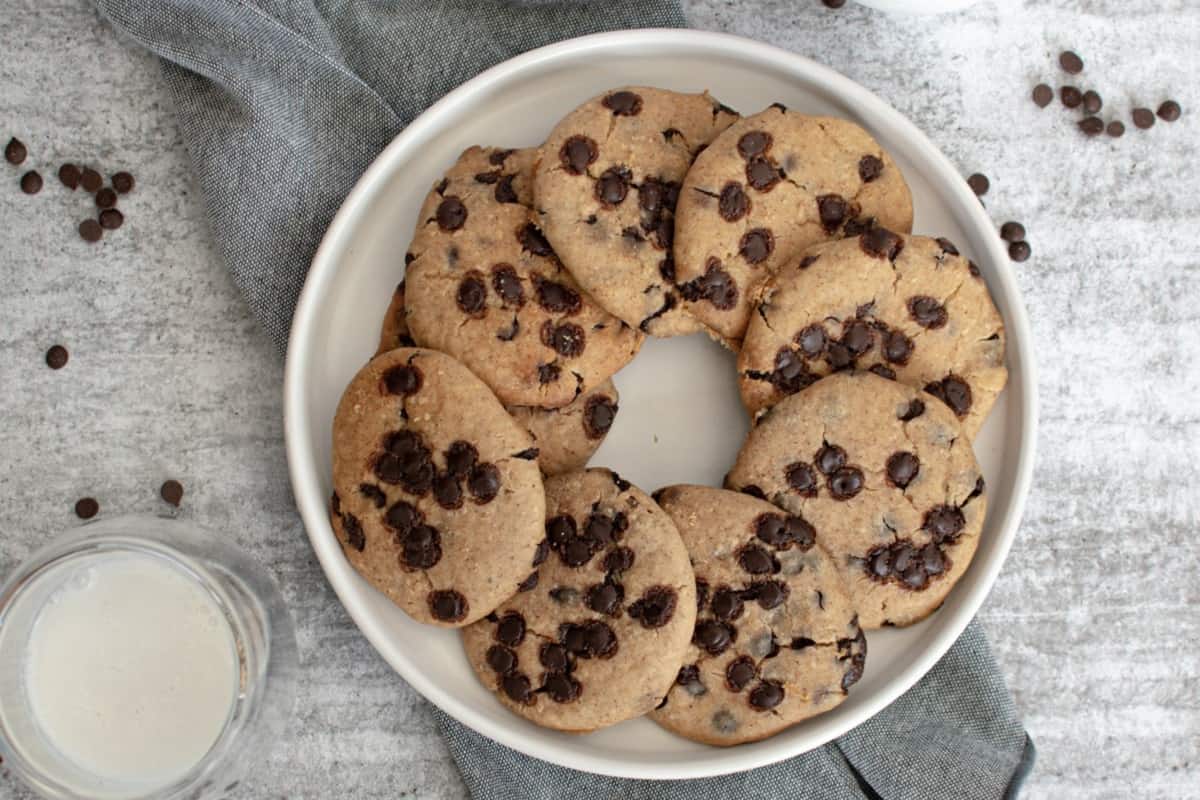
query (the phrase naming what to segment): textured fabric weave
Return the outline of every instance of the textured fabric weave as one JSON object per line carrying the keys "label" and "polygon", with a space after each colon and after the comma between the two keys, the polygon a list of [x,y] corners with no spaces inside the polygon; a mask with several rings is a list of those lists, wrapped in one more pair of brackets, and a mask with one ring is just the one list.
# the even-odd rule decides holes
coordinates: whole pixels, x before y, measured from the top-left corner
{"label": "textured fabric weave", "polygon": [[[685,21],[675,0],[605,0],[596,3],[445,0],[261,0],[252,3],[229,0],[96,0],[101,11],[122,35],[160,56],[223,259],[260,322],[281,351],[285,350],[291,316],[314,251],[340,203],[378,152],[420,112],[452,88],[486,68],[529,49],[576,35],[623,28],[681,26]],[[615,780],[556,767],[509,750],[442,716],[442,723],[452,753],[474,798],[689,798],[851,798],[987,800],[1013,795],[1034,754],[981,630],[973,623],[942,661],[902,699],[833,744],[780,764],[724,778],[677,782]]]}

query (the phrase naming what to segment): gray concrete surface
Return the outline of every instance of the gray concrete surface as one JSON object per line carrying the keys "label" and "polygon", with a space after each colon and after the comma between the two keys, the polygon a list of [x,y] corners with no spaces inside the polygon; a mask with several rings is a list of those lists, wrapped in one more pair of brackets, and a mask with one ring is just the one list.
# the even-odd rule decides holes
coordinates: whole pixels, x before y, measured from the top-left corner
{"label": "gray concrete surface", "polygon": [[[693,26],[745,34],[814,57],[870,87],[910,117],[967,173],[981,169],[993,179],[986,203],[997,222],[1017,218],[1027,226],[1035,256],[1012,269],[1021,282],[1036,335],[1043,405],[1036,482],[1017,544],[981,615],[1041,754],[1025,796],[1032,798],[1200,797],[1200,334],[1200,257],[1193,242],[1200,223],[1196,74],[1200,72],[1200,7],[1188,0],[1020,2],[939,18],[892,18],[851,5],[833,13],[814,0],[688,0]],[[97,496],[104,514],[167,512],[156,491],[163,478],[178,478],[187,491],[180,513],[253,550],[277,575],[296,616],[305,668],[295,728],[240,794],[246,797],[459,797],[464,791],[425,704],[372,652],[329,591],[293,510],[281,437],[281,366],[219,264],[154,60],[119,43],[83,0],[5,0],[0,27],[0,140],[19,135],[48,186],[34,198],[17,191],[18,170],[0,162],[0,569],[4,574],[47,537],[77,523],[71,508],[77,496]],[[1082,82],[1099,90],[1115,113],[1175,96],[1186,108],[1183,121],[1112,141],[1083,141],[1060,108],[1038,111],[1026,98],[1036,80],[1061,81],[1053,57],[1064,45],[1077,49],[1089,63]],[[62,191],[52,175],[67,158],[136,172],[138,189],[121,201],[127,225],[98,245],[86,246],[74,232],[91,199]],[[44,367],[43,352],[58,341],[69,347],[72,361],[58,373]],[[4,778],[0,797],[26,798],[11,778]]]}

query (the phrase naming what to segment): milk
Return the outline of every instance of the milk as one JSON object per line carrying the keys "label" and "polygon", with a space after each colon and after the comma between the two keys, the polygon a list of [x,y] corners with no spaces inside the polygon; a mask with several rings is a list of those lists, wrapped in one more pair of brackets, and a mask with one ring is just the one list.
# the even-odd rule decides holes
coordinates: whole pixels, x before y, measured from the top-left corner
{"label": "milk", "polygon": [[211,748],[229,719],[238,689],[239,663],[232,633],[219,605],[203,585],[166,559],[135,551],[98,554],[79,561],[38,612],[29,636],[24,673],[25,690],[33,720],[49,744],[70,763],[105,781],[150,790],[172,783],[196,765]]}

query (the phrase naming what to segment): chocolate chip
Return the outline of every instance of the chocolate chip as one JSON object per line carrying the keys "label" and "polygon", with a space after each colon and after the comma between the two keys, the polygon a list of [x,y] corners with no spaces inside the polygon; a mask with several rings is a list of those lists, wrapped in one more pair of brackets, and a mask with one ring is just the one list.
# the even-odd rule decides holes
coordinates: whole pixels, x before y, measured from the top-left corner
{"label": "chocolate chip", "polygon": [[938,237],[935,240],[943,252],[956,256],[960,255],[960,252],[952,241],[944,237]]}
{"label": "chocolate chip", "polygon": [[824,5],[828,8],[836,10],[842,8],[845,4],[846,0],[822,0]]}
{"label": "chocolate chip", "polygon": [[928,543],[921,551],[921,559],[925,572],[929,575],[934,575],[941,574],[945,568],[945,558],[940,548],[934,543]]}
{"label": "chocolate chip", "polygon": [[722,188],[718,201],[718,209],[721,217],[730,222],[736,221],[748,213],[750,206],[750,201],[739,184],[735,182],[729,182]]}
{"label": "chocolate chip", "polygon": [[78,500],[75,505],[75,512],[78,517],[82,519],[89,519],[95,516],[99,510],[99,504],[94,498],[86,497]]}
{"label": "chocolate chip", "polygon": [[524,641],[526,630],[526,622],[519,612],[509,611],[502,616],[495,632],[495,636],[497,641],[510,647],[517,647]]}
{"label": "chocolate chip", "polygon": [[812,525],[800,516],[794,515],[788,515],[785,529],[788,540],[787,548],[794,544],[802,551],[808,551],[816,541],[816,532]]}
{"label": "chocolate chip", "polygon": [[766,192],[772,189],[782,178],[782,174],[773,163],[763,156],[755,156],[748,161],[746,168],[747,183],[756,190]]}
{"label": "chocolate chip", "polygon": [[925,410],[925,405],[923,401],[919,399],[912,399],[903,410],[898,411],[897,416],[901,421],[909,421],[922,415]]}
{"label": "chocolate chip", "polygon": [[66,163],[61,166],[58,171],[58,176],[62,184],[69,189],[74,191],[79,185],[81,174],[79,167],[70,163]]}
{"label": "chocolate chip", "polygon": [[908,298],[907,305],[910,315],[918,324],[927,329],[935,329],[943,327],[948,319],[948,314],[944,306],[934,297],[919,295]]}
{"label": "chocolate chip", "polygon": [[467,209],[457,196],[448,196],[442,200],[436,211],[436,219],[440,228],[445,231],[456,231],[464,225],[468,215]]}
{"label": "chocolate chip", "polygon": [[1141,129],[1149,129],[1155,124],[1155,115],[1150,109],[1144,108],[1135,108],[1132,113],[1132,118],[1135,126]]}
{"label": "chocolate chip", "polygon": [[678,672],[676,678],[676,685],[685,686],[689,684],[698,682],[700,679],[700,673],[697,665],[692,664],[681,667]]}
{"label": "chocolate chip", "polygon": [[739,245],[739,253],[748,263],[757,264],[768,258],[774,249],[774,238],[770,230],[763,228],[756,228],[748,231],[742,236]]}
{"label": "chocolate chip", "polygon": [[1082,93],[1077,87],[1071,86],[1063,86],[1060,90],[1060,98],[1063,105],[1068,108],[1073,109],[1079,107],[1083,101],[1083,97]]}
{"label": "chocolate chip", "polygon": [[587,400],[583,417],[583,423],[586,436],[590,439],[599,439],[605,436],[610,429],[617,413],[618,406],[612,399],[605,395],[594,395]]}
{"label": "chocolate chip", "polygon": [[116,205],[117,201],[117,195],[115,191],[108,186],[99,190],[95,196],[95,202],[98,207],[104,209],[110,208]]}
{"label": "chocolate chip", "polygon": [[777,571],[777,565],[773,557],[764,549],[756,545],[751,544],[741,547],[737,554],[738,562],[742,569],[751,574],[765,574]]}
{"label": "chocolate chip", "polygon": [[757,668],[753,660],[746,656],[741,656],[731,661],[726,668],[726,683],[733,692],[740,692],[752,681],[757,677]]}
{"label": "chocolate chip", "polygon": [[600,614],[612,615],[619,611],[624,595],[622,587],[612,583],[607,582],[594,584],[587,589],[585,596],[585,604],[592,610]]}
{"label": "chocolate chip", "polygon": [[570,676],[562,673],[553,672],[546,676],[543,685],[544,690],[556,703],[568,703],[578,698],[582,688],[580,683]]}
{"label": "chocolate chip", "polygon": [[601,103],[613,112],[614,116],[635,116],[639,114],[643,105],[642,97],[634,92],[626,91],[618,91],[605,96]]}
{"label": "chocolate chip", "polygon": [[874,364],[869,367],[868,371],[883,378],[890,380],[896,380],[896,374],[894,370],[883,364]]}
{"label": "chocolate chip", "polygon": [[929,510],[926,514],[921,528],[926,531],[939,543],[952,542],[956,540],[965,526],[965,518],[961,510],[953,506],[942,505]]}
{"label": "chocolate chip", "polygon": [[434,478],[432,485],[432,493],[437,503],[442,507],[448,509],[457,509],[463,505],[463,491],[458,479],[451,474],[443,473]]}
{"label": "chocolate chip", "polygon": [[770,148],[773,141],[771,134],[763,131],[752,131],[742,135],[737,142],[737,149],[740,155],[747,160],[755,156],[764,155]]}
{"label": "chocolate chip", "polygon": [[360,552],[364,550],[365,546],[365,535],[360,522],[357,517],[349,513],[345,513],[341,515],[342,524],[347,540],[347,544],[355,550]]}
{"label": "chocolate chip", "polygon": [[765,492],[761,488],[756,485],[747,485],[739,490],[740,492],[759,499],[766,500]]}
{"label": "chocolate chip", "polygon": [[134,187],[134,178],[129,172],[121,171],[111,176],[111,183],[114,189],[120,194],[128,194]]}
{"label": "chocolate chip", "polygon": [[478,451],[474,446],[464,440],[456,440],[446,449],[445,456],[448,474],[461,478],[467,476],[475,465],[478,459]]}
{"label": "chocolate chip", "polygon": [[1024,227],[1021,223],[1013,221],[1003,223],[1000,229],[1000,235],[1003,240],[1011,242],[1024,240],[1026,236],[1026,232]]}
{"label": "chocolate chip", "polygon": [[859,320],[854,320],[845,326],[841,340],[842,344],[846,346],[852,357],[857,358],[870,350],[874,343],[874,335],[869,325]]}
{"label": "chocolate chip", "polygon": [[830,342],[827,348],[826,359],[832,370],[837,371],[848,369],[853,365],[853,356],[850,352],[849,348],[841,342]]}
{"label": "chocolate chip", "polygon": [[626,547],[617,547],[608,553],[603,560],[603,567],[607,572],[617,574],[626,571],[632,567],[635,559],[635,555],[633,551]]}
{"label": "chocolate chip", "polygon": [[533,223],[529,223],[518,230],[518,237],[523,249],[537,256],[546,257],[553,255],[553,250],[540,230]]}
{"label": "chocolate chip", "polygon": [[1160,105],[1157,111],[1157,116],[1164,121],[1171,122],[1177,121],[1180,117],[1182,112],[1180,104],[1173,100],[1167,100]]}
{"label": "chocolate chip", "polygon": [[628,612],[631,617],[640,621],[643,627],[650,629],[663,627],[671,620],[674,614],[677,602],[677,594],[673,588],[659,585],[650,587],[642,593],[641,597],[629,607]]}
{"label": "chocolate chip", "polygon": [[98,216],[99,223],[101,227],[107,230],[116,230],[122,226],[124,218],[122,213],[118,210],[114,208],[109,208],[101,211]]}
{"label": "chocolate chip", "polygon": [[770,610],[777,607],[785,601],[788,593],[787,585],[778,581],[753,582],[749,591],[753,594],[753,597],[763,609]]}
{"label": "chocolate chip", "polygon": [[833,194],[826,194],[816,198],[820,220],[826,232],[831,232],[837,229],[845,219],[848,210],[848,206],[845,199],[839,195]]}
{"label": "chocolate chip", "polygon": [[586,344],[586,338],[584,330],[578,325],[571,323],[566,323],[555,326],[547,321],[543,327],[550,326],[549,338],[551,347],[562,356],[570,358],[579,356],[584,351]]}
{"label": "chocolate chip", "polygon": [[390,394],[407,396],[417,393],[423,385],[423,377],[419,368],[408,364],[391,367],[383,373],[383,383]]}
{"label": "chocolate chip", "polygon": [[726,623],[710,620],[702,620],[696,625],[693,635],[693,642],[711,655],[717,655],[724,651],[736,639],[736,632],[734,628]]}
{"label": "chocolate chip", "polygon": [[1031,256],[1031,246],[1025,241],[1011,242],[1008,248],[1010,258],[1014,261],[1019,262],[1024,262]]}
{"label": "chocolate chip", "polygon": [[807,269],[819,259],[819,255],[811,255],[803,257],[799,263],[799,269]]}
{"label": "chocolate chip", "polygon": [[[898,330],[890,330],[885,336],[882,350],[885,359],[889,362],[903,365],[909,361],[914,347],[913,341]],[[895,373],[888,370],[892,374],[883,376],[894,379]]]}
{"label": "chocolate chip", "polygon": [[1095,90],[1089,90],[1083,93],[1082,105],[1085,112],[1092,115],[1096,114],[1101,110],[1103,103],[1101,96]]}
{"label": "chocolate chip", "polygon": [[903,238],[883,228],[876,227],[860,235],[860,246],[865,253],[872,256],[894,260],[900,253],[904,245]]}
{"label": "chocolate chip", "polygon": [[774,681],[764,681],[751,691],[749,698],[750,705],[759,710],[768,710],[777,706],[783,701],[785,693],[782,685]]}
{"label": "chocolate chip", "polygon": [[585,538],[576,538],[567,542],[560,552],[560,557],[566,565],[575,568],[585,565],[592,557],[596,550],[593,542]]}
{"label": "chocolate chip", "polygon": [[990,182],[986,176],[980,173],[975,173],[967,178],[967,182],[974,193],[978,196],[982,196],[986,194],[990,186]]}
{"label": "chocolate chip", "polygon": [[788,537],[786,529],[786,520],[781,514],[767,513],[759,516],[754,523],[754,532],[758,539],[771,546],[778,547],[785,546],[788,542]]}
{"label": "chocolate chip", "polygon": [[864,183],[869,183],[877,179],[881,174],[884,168],[884,162],[876,156],[871,154],[866,154],[860,160],[858,166],[858,171],[860,178]]}
{"label": "chocolate chip", "polygon": [[1069,74],[1079,74],[1083,69],[1083,61],[1077,54],[1072,51],[1063,51],[1059,56],[1059,63],[1062,69]]}
{"label": "chocolate chip", "polygon": [[60,369],[68,363],[69,357],[69,353],[67,349],[60,345],[54,345],[45,353],[45,361],[48,367],[55,370]]}
{"label": "chocolate chip", "polygon": [[584,536],[592,540],[599,547],[606,547],[614,542],[614,526],[612,518],[602,513],[592,513],[588,517],[584,527]]}
{"label": "chocolate chip", "polygon": [[900,489],[905,489],[917,476],[921,465],[918,458],[913,452],[899,451],[892,454],[886,462],[886,471],[890,483]]}
{"label": "chocolate chip", "polygon": [[1125,129],[1124,124],[1118,120],[1112,120],[1107,124],[1106,131],[1107,135],[1114,138],[1118,138],[1124,135]]}
{"label": "chocolate chip", "polygon": [[[383,509],[387,502],[386,495],[379,487],[369,483],[361,483],[358,488],[359,494],[373,504],[376,509]],[[166,489],[167,484],[163,485],[164,492]],[[182,492],[182,486],[179,491]]]}
{"label": "chocolate chip", "polygon": [[465,597],[457,591],[451,590],[437,590],[430,593],[428,597],[428,602],[432,615],[440,621],[452,622],[461,620],[467,615],[469,606]]}
{"label": "chocolate chip", "polygon": [[486,504],[496,497],[499,492],[501,484],[500,472],[497,467],[489,463],[483,463],[475,466],[470,472],[467,483],[468,489],[478,504]]}
{"label": "chocolate chip", "polygon": [[626,168],[613,166],[605,170],[597,180],[594,189],[595,197],[603,204],[610,207],[620,205],[627,195],[632,178],[630,171]]}
{"label": "chocolate chip", "polygon": [[491,669],[501,675],[507,675],[517,668],[518,660],[516,655],[510,648],[500,645],[492,645],[488,650],[485,657],[488,665]]}
{"label": "chocolate chip", "polygon": [[103,234],[103,230],[100,224],[97,220],[89,218],[82,221],[78,228],[80,236],[88,243],[94,243],[99,241]]}
{"label": "chocolate chip", "polygon": [[412,526],[406,533],[399,537],[402,550],[401,555],[401,563],[405,566],[412,569],[430,569],[440,561],[442,554],[440,543],[440,532],[435,528],[422,522]]}
{"label": "chocolate chip", "polygon": [[20,177],[20,187],[22,192],[28,195],[33,195],[38,193],[41,189],[43,185],[43,180],[39,173],[35,171],[28,171]]}
{"label": "chocolate chip", "polygon": [[1032,99],[1039,107],[1044,108],[1049,105],[1053,98],[1053,89],[1048,85],[1043,83],[1035,86],[1032,92]]}
{"label": "chocolate chip", "polygon": [[563,514],[549,519],[546,524],[547,539],[551,547],[561,550],[576,534],[577,529],[575,521],[571,516]]}
{"label": "chocolate chip", "polygon": [[967,415],[972,405],[972,393],[969,385],[960,378],[954,375],[950,375],[939,381],[925,385],[925,391],[933,395],[949,406],[956,416],[961,418]]}
{"label": "chocolate chip", "polygon": [[103,179],[99,172],[89,167],[84,167],[81,173],[80,179],[80,183],[87,192],[94,193],[98,191],[103,185]]}
{"label": "chocolate chip", "polygon": [[819,471],[827,476],[832,474],[845,465],[846,461],[846,454],[843,448],[836,445],[824,444],[815,457],[815,463]]}
{"label": "chocolate chip", "polygon": [[598,148],[596,143],[588,137],[580,135],[576,135],[568,138],[561,147],[559,153],[560,161],[567,172],[573,175],[580,175],[584,173],[589,165],[595,162],[598,156]]}
{"label": "chocolate chip", "polygon": [[514,702],[527,705],[533,703],[535,699],[533,695],[532,688],[529,678],[523,674],[515,674],[502,677],[501,686],[505,694]]}
{"label": "chocolate chip", "polygon": [[823,326],[819,323],[814,323],[804,328],[794,337],[794,341],[799,345],[804,356],[811,359],[820,356],[825,349],[827,341],[827,335]]}
{"label": "chocolate chip", "polygon": [[569,662],[567,650],[561,644],[555,643],[543,643],[540,648],[539,653],[539,659],[541,664],[548,670],[554,672],[561,672],[566,671],[569,667]]}
{"label": "chocolate chip", "polygon": [[481,317],[486,310],[487,300],[487,289],[482,275],[476,271],[472,271],[460,281],[456,294],[456,302],[461,311],[470,316]]}
{"label": "chocolate chip", "polygon": [[28,154],[27,147],[19,140],[14,137],[9,139],[4,152],[6,161],[13,165],[19,165],[24,162]]}
{"label": "chocolate chip", "polygon": [[412,505],[403,501],[399,501],[390,507],[384,516],[384,521],[386,525],[397,532],[400,536],[400,542],[412,530],[413,526],[420,522],[423,518],[420,512]]}
{"label": "chocolate chip", "polygon": [[843,467],[828,477],[828,484],[832,497],[837,500],[847,500],[852,498],[860,492],[864,485],[864,477],[862,471],[855,467]]}
{"label": "chocolate chip", "polygon": [[697,607],[697,612],[703,612],[709,596],[709,583],[702,578],[696,578]]}
{"label": "chocolate chip", "polygon": [[808,497],[816,496],[817,490],[816,476],[811,466],[802,462],[795,462],[785,468],[785,478],[790,489],[800,495]]}
{"label": "chocolate chip", "polygon": [[560,283],[535,277],[536,294],[539,305],[547,311],[568,315],[577,313],[582,308],[582,300],[580,294],[575,290]]}
{"label": "chocolate chip", "polygon": [[1095,116],[1091,116],[1079,121],[1078,126],[1082,132],[1088,136],[1095,136],[1101,134],[1104,130],[1105,126],[1102,120]]}
{"label": "chocolate chip", "polygon": [[711,606],[712,613],[720,620],[731,621],[740,617],[743,611],[743,601],[739,591],[723,587],[716,591],[712,597]]}

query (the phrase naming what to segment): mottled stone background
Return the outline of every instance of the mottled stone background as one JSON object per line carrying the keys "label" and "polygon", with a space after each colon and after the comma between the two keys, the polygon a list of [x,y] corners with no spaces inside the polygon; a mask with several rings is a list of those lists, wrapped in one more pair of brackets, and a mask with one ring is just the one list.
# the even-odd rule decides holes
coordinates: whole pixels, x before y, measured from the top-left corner
{"label": "mottled stone background", "polygon": [[[1028,304],[1040,362],[1041,432],[1033,493],[1013,552],[981,615],[1041,754],[1026,795],[1032,798],[1200,797],[1200,261],[1199,249],[1200,5],[1193,0],[1027,0],[946,17],[888,17],[852,4],[835,13],[814,0],[689,0],[687,12],[694,27],[742,33],[816,58],[869,87],[916,121],[966,174],[983,170],[993,179],[986,205],[996,220],[1023,220],[1035,255],[1013,266]],[[17,191],[18,170],[0,162],[0,569],[5,574],[47,537],[75,523],[74,498],[93,494],[106,514],[166,512],[156,490],[166,476],[182,480],[187,491],[180,514],[226,534],[272,566],[296,615],[305,670],[295,729],[243,792],[244,797],[458,797],[464,792],[427,706],[378,658],[335,601],[307,544],[290,496],[281,431],[281,365],[220,265],[154,60],[119,43],[84,0],[6,0],[0,8],[0,139],[23,138],[48,187],[32,199]],[[1174,96],[1185,107],[1182,121],[1112,140],[1085,141],[1059,106],[1039,112],[1027,96],[1038,79],[1060,83],[1054,56],[1068,45],[1088,62],[1081,84],[1098,89],[1115,115]],[[91,198],[63,191],[53,172],[66,158],[135,171],[138,189],[121,201],[127,225],[97,246],[85,245],[74,232]],[[55,373],[43,366],[44,351],[60,341],[72,352],[69,366]],[[8,777],[0,782],[0,797],[27,797]]]}

